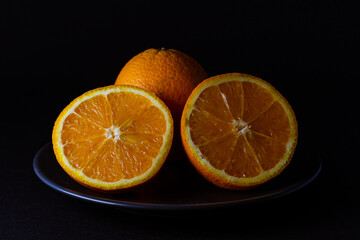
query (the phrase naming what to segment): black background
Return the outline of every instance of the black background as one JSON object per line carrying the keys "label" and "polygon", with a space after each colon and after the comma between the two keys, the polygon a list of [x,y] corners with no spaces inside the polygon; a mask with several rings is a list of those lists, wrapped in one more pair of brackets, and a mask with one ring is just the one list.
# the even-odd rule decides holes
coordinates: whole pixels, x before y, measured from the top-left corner
{"label": "black background", "polygon": [[[1,1],[0,6],[1,30],[1,90],[0,225],[0,239],[229,239],[360,239],[359,202],[359,135],[358,116],[359,104],[358,83],[360,28],[358,16],[359,9],[354,2],[316,3],[309,1],[197,1],[190,2],[120,1],[113,3],[100,2],[68,3],[60,1],[35,2],[27,1]],[[312,184],[297,192],[282,198],[263,203],[240,207],[221,215],[193,216],[189,214],[180,218],[153,217],[126,213],[73,199],[54,191],[42,183],[36,176],[32,168],[33,157],[42,146],[51,140],[52,125],[60,112],[72,99],[93,88],[113,84],[122,67],[130,58],[146,49],[162,47],[178,49],[197,59],[210,76],[230,72],[242,72],[258,76],[270,82],[287,98],[297,115],[300,137],[312,145],[324,160],[324,167],[320,175]]]}

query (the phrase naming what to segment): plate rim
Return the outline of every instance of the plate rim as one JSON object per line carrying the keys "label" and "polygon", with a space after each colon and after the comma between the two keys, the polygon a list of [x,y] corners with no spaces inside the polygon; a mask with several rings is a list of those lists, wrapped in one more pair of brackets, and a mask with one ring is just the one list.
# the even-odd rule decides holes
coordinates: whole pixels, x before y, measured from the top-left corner
{"label": "plate rim", "polygon": [[177,204],[147,203],[137,203],[124,200],[112,200],[86,194],[64,187],[58,184],[44,175],[39,166],[39,157],[45,149],[51,145],[50,141],[40,148],[34,157],[33,162],[33,169],[38,178],[47,186],[61,193],[71,197],[85,201],[103,205],[126,209],[129,210],[151,210],[164,211],[191,210],[206,209],[213,208],[228,207],[256,202],[273,199],[288,195],[305,187],[317,178],[323,167],[322,159],[319,153],[316,153],[317,164],[316,171],[313,172],[310,177],[299,180],[281,189],[281,191],[275,191],[259,196],[255,196],[244,199],[221,201],[213,203],[181,203]]}

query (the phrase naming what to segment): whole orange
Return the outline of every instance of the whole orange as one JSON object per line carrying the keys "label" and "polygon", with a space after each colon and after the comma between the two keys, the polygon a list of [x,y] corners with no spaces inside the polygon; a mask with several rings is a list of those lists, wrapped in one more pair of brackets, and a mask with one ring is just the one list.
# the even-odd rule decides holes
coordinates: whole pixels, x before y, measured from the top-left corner
{"label": "whole orange", "polygon": [[175,127],[179,124],[183,108],[189,96],[194,88],[203,80],[207,78],[207,74],[201,65],[191,57],[180,51],[172,49],[163,49],[149,49],[142,52],[130,59],[122,69],[116,80],[115,85],[131,85],[139,87],[154,93],[162,100],[163,100],[170,110],[174,119]]}

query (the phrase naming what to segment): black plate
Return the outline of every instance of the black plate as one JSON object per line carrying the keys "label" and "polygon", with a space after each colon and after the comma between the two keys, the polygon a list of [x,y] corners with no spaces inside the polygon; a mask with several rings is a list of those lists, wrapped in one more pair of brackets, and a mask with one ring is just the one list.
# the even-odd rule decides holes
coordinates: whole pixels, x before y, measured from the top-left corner
{"label": "black plate", "polygon": [[321,170],[322,166],[321,158],[317,154],[307,153],[306,158],[299,155],[297,149],[293,158],[289,165],[280,175],[257,188],[244,191],[232,191],[220,188],[208,182],[199,175],[190,164],[187,159],[175,161],[167,161],[156,177],[149,182],[140,187],[126,193],[114,194],[100,193],[84,187],[73,180],[65,173],[57,162],[50,143],[42,147],[35,156],[33,166],[36,174],[45,184],[58,191],[70,196],[91,202],[120,208],[129,211],[154,210],[158,211],[165,210],[170,211],[204,209],[208,209],[238,205],[263,200],[267,200],[283,196],[298,190],[302,188],[311,182],[317,177]]}

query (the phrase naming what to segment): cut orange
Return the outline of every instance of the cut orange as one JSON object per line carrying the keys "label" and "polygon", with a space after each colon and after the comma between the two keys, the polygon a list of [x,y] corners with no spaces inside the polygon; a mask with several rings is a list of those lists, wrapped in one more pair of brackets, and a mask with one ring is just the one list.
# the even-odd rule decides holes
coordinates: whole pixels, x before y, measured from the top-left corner
{"label": "cut orange", "polygon": [[289,163],[295,150],[297,139],[297,124],[294,112],[283,96],[268,83],[254,76],[237,73],[231,73],[208,78],[195,88],[186,103],[181,120],[181,135],[184,148],[192,164],[207,180],[221,187],[231,189],[244,189],[260,185],[281,173]]}
{"label": "cut orange", "polygon": [[90,188],[106,191],[113,191],[132,187],[145,182],[154,176],[164,163],[171,146],[173,134],[173,121],[169,110],[163,102],[152,93],[133,86],[123,86],[119,85],[100,88],[90,91],[73,100],[61,113],[55,122],[52,139],[54,151],[58,162],[65,171],[76,181]]}
{"label": "cut orange", "polygon": [[173,147],[170,153],[169,160],[179,160],[187,157],[181,146],[180,127],[180,122],[182,111],[187,99],[194,88],[208,76],[202,66],[194,59],[188,55],[180,51],[173,49],[155,49],[151,48],[140,53],[129,60],[121,70],[116,80],[115,85],[131,85],[139,87],[154,93],[162,100],[170,110],[174,121],[174,136]]}

